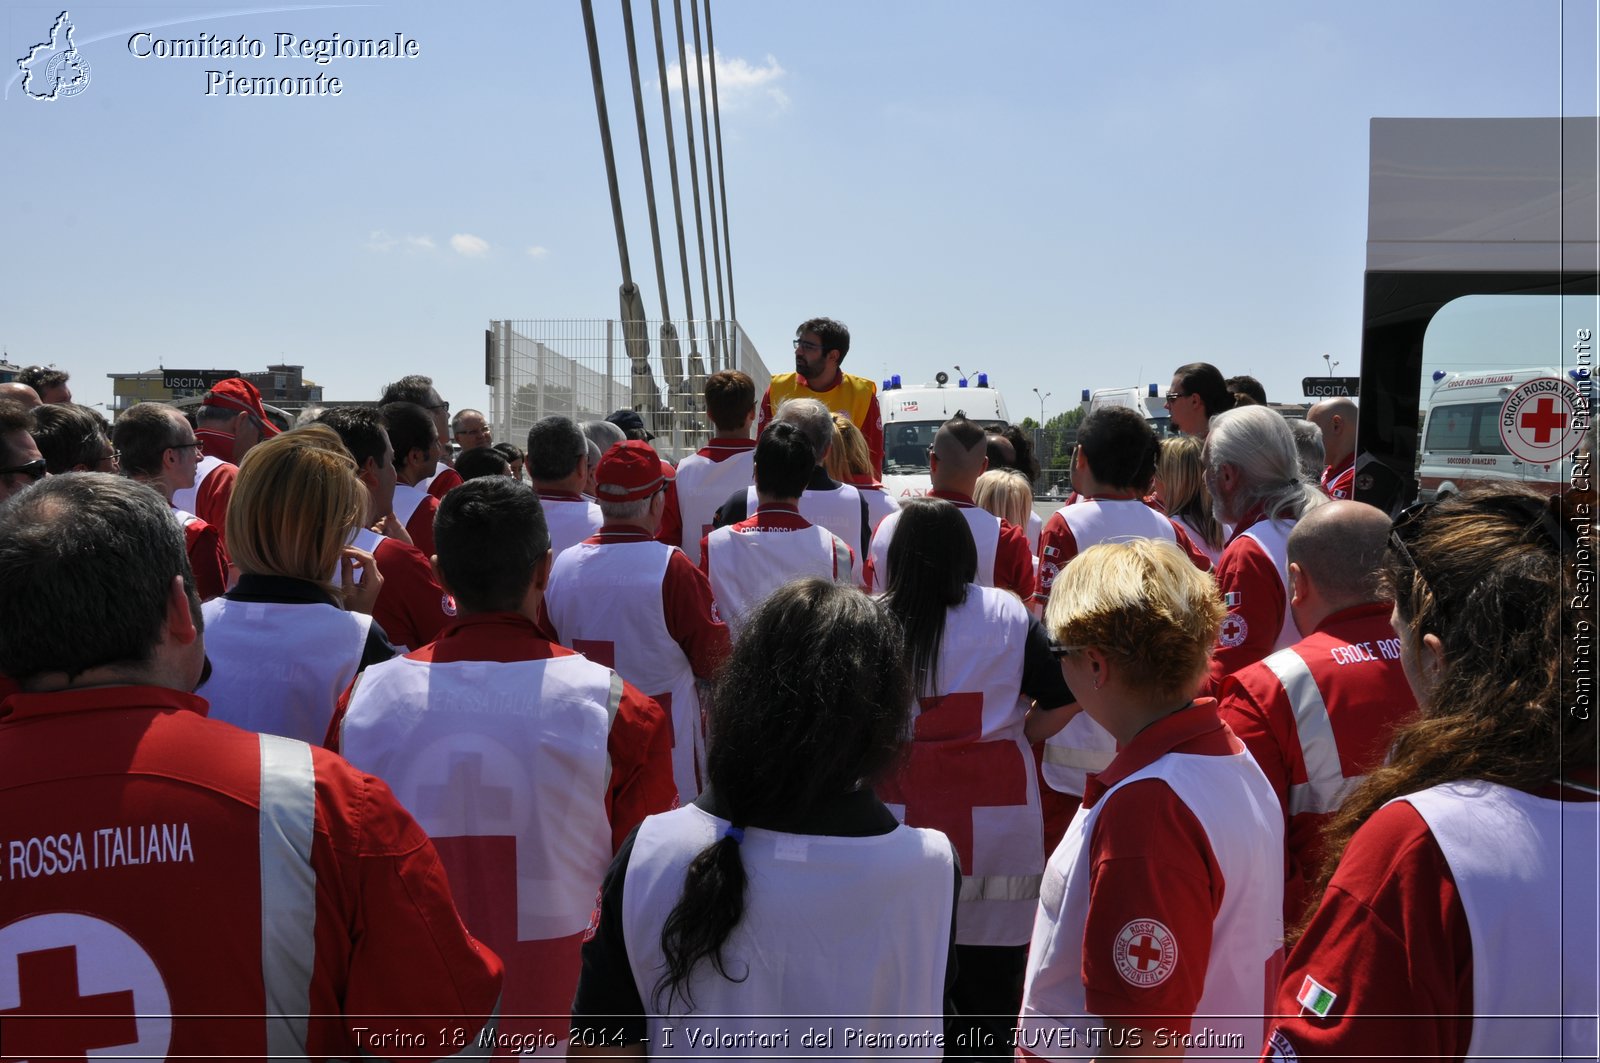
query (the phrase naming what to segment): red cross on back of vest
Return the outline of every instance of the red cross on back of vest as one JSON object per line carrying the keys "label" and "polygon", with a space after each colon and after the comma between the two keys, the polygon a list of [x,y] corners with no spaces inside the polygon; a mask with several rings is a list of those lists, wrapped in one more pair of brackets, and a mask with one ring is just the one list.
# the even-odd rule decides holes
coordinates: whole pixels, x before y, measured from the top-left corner
{"label": "red cross on back of vest", "polygon": [[938,829],[948,836],[959,854],[964,874],[974,874],[974,808],[1027,804],[1027,772],[1030,768],[1013,741],[978,741],[982,731],[983,695],[973,692],[919,698],[919,712],[914,725],[914,740],[905,766],[890,780],[878,788],[880,796],[887,803],[904,805],[906,825]]}

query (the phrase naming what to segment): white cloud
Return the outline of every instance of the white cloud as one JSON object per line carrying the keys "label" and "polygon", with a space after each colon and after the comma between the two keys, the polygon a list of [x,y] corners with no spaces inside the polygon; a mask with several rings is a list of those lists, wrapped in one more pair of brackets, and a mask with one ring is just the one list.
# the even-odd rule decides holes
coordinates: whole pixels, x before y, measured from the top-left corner
{"label": "white cloud", "polygon": [[450,239],[450,245],[458,254],[468,257],[481,257],[487,254],[489,250],[488,242],[472,234],[454,234]]}
{"label": "white cloud", "polygon": [[[723,111],[735,111],[763,106],[775,112],[787,109],[790,99],[779,83],[787,73],[772,54],[766,55],[763,65],[757,66],[740,57],[724,57],[719,51],[700,58],[705,83],[709,91],[714,66],[719,106]],[[668,66],[667,78],[675,103],[681,104],[681,67],[675,62]],[[697,98],[699,79],[691,76],[688,83],[691,95]]]}
{"label": "white cloud", "polygon": [[537,258],[542,258],[548,255],[548,249],[542,246],[534,245],[527,248],[527,253],[530,257]]}
{"label": "white cloud", "polygon": [[436,250],[436,245],[432,238],[426,235],[407,235],[402,239],[392,235],[386,230],[381,229],[370,232],[366,245],[368,250],[379,253],[386,253],[401,247],[410,252],[431,252]]}

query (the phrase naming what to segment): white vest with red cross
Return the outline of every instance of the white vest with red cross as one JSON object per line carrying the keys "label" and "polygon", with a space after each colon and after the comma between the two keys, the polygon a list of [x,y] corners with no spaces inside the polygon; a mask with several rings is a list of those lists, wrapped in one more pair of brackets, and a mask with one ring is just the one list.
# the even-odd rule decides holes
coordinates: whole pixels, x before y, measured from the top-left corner
{"label": "white vest with red cross", "polygon": [[1028,703],[1020,691],[1030,618],[1025,606],[1009,592],[969,584],[966,601],[948,610],[937,662],[937,694],[920,697],[914,709],[914,736],[907,761],[896,775],[878,787],[879,795],[905,824],[943,831],[958,851],[964,872],[957,922],[957,942],[964,945],[1014,946],[1027,943],[1031,931],[1044,861],[1041,808],[1030,750],[1022,731]]}
{"label": "white vest with red cross", "polygon": [[205,480],[220,466],[226,463],[216,456],[203,454],[197,463],[194,482],[192,486],[180,489],[174,493],[171,504],[176,509],[184,511],[192,511],[198,508],[198,497]]}
{"label": "white vest with red cross", "polygon": [[[976,583],[985,587],[993,587],[995,562],[1000,540],[1000,518],[977,506],[954,502],[967,522],[974,538],[977,557]],[[888,552],[901,514],[897,509],[883,518],[873,535],[870,550],[872,559],[873,581],[868,590],[877,593],[885,592],[889,583]]]}
{"label": "white vest with red cross", "polygon": [[[1274,564],[1279,580],[1276,589],[1260,588],[1259,593],[1276,594],[1283,602],[1283,620],[1273,646],[1274,651],[1285,649],[1299,641],[1301,637],[1289,605],[1290,598],[1287,551],[1287,540],[1296,522],[1291,520],[1264,520],[1256,522],[1239,536],[1255,542]],[[1229,620],[1224,618],[1224,636]],[[1257,593],[1257,588],[1251,588],[1251,593]],[[1224,603],[1231,607],[1233,603]]]}
{"label": "white vest with red cross", "polygon": [[615,671],[662,707],[671,723],[673,773],[681,804],[691,802],[701,789],[704,748],[700,703],[690,660],[668,631],[663,607],[662,584],[674,547],[653,541],[594,544],[586,541],[563,551],[554,564],[543,603],[562,644]]}
{"label": "white vest with red cross", "polygon": [[[1090,547],[1104,543],[1123,543],[1138,539],[1177,542],[1173,521],[1140,500],[1085,498],[1076,503],[1061,507],[1056,514],[1066,523],[1076,550],[1072,557],[1042,557],[1040,573],[1041,593],[1046,593],[1061,568]],[[1082,797],[1087,775],[1108,767],[1117,752],[1115,738],[1086,713],[1079,713],[1063,728],[1046,740],[1042,758],[1042,776],[1048,785],[1059,792]]]}
{"label": "white vest with red cross", "polygon": [[606,742],[622,698],[623,680],[608,669],[575,654],[535,660],[431,662],[402,657],[366,669],[352,692],[341,730],[341,754],[354,765],[384,779],[432,839],[448,873],[455,903],[470,931],[506,963],[501,1033],[544,1034],[564,1040],[579,968],[579,948],[612,852],[606,800],[611,774]]}
{"label": "white vest with red cross", "polygon": [[1402,798],[1419,812],[1448,863],[1468,923],[1472,952],[1473,1026],[1467,1059],[1525,1058],[1596,1059],[1597,1040],[1593,1006],[1600,997],[1600,906],[1596,902],[1597,839],[1600,835],[1600,803],[1543,798],[1485,781],[1464,781],[1440,785]]}
{"label": "white vest with red cross", "polygon": [[[1188,1056],[1237,1056],[1263,1043],[1270,996],[1276,991],[1283,939],[1283,822],[1277,799],[1248,751],[1222,756],[1168,753],[1107,790],[1092,807],[1079,810],[1046,868],[1028,962],[1018,1041],[1028,1053],[1049,1058],[1085,1058],[1098,1055],[1094,1032],[1107,1026],[1104,1018],[1088,1011],[1082,976],[1082,958],[1091,886],[1091,838],[1101,811],[1121,787],[1143,779],[1162,778],[1203,828],[1224,886],[1220,906],[1215,916],[1203,991],[1195,1009],[1194,1033],[1204,1025],[1220,1044],[1189,1047]],[[1160,975],[1164,949],[1179,946],[1160,937],[1172,932],[1155,921],[1147,933],[1133,923],[1115,945],[1123,951],[1117,963],[1134,974]]]}
{"label": "white vest with red cross", "polygon": [[756,527],[754,519],[716,529],[707,539],[707,557],[702,560],[721,619],[728,625],[731,634],[736,634],[748,616],[765,597],[789,581],[807,577],[819,577],[841,583],[858,583],[850,547],[827,529],[804,522],[804,527]]}
{"label": "white vest with red cross", "polygon": [[559,557],[563,551],[581,542],[597,532],[603,524],[603,514],[597,504],[580,496],[554,498],[540,494],[540,502],[550,539],[550,547],[553,556]]}
{"label": "white vest with red cross", "polygon": [[255,732],[280,735],[321,746],[341,695],[357,674],[373,619],[368,614],[347,612],[329,603],[285,603],[233,601],[221,596],[203,604],[206,654],[214,670],[196,693],[210,703],[209,716]]}
{"label": "white vest with red cross", "polygon": [[[700,560],[700,546],[702,539],[711,533],[716,512],[723,502],[738,489],[753,483],[753,450],[734,452],[718,462],[698,453],[685,457],[677,464],[674,491],[679,509],[682,531],[682,549],[697,566]],[[754,514],[755,506],[750,504],[748,512]]]}
{"label": "white vest with red cross", "polygon": [[[840,484],[834,490],[821,491],[808,488],[802,492],[797,504],[800,514],[809,521],[832,532],[856,550],[860,549],[863,538],[861,495],[857,488],[848,484]],[[754,515],[759,505],[755,486],[747,488],[746,514]]]}
{"label": "white vest with red cross", "polygon": [[[683,997],[654,993],[666,964],[661,948],[661,927],[681,896],[689,862],[721,836],[728,824],[693,805],[646,818],[636,836],[622,887],[622,928],[631,970],[648,1016],[648,1055],[708,1058],[706,1043],[694,1044],[689,1035],[771,1034],[770,1049],[754,1037],[734,1054],[741,1058],[807,1056],[941,1058],[929,1037],[941,1031],[955,873],[948,841],[936,832],[899,827],[889,834],[865,837],[797,835],[747,827],[737,853],[748,877],[743,915],[721,949],[726,978],[708,960],[698,963],[687,982],[693,1009],[687,1009]],[[820,1049],[800,1044],[808,1023],[793,1016],[815,1016],[816,1033],[829,1035],[829,1017],[849,1017],[832,1025],[830,1045]]]}

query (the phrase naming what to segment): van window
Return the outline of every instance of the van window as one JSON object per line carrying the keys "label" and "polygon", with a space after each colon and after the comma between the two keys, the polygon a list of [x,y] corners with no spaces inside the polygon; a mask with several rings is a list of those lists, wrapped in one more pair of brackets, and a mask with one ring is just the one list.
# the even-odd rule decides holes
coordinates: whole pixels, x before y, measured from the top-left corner
{"label": "van window", "polygon": [[1480,403],[1438,406],[1432,412],[1427,428],[1424,450],[1434,453],[1447,452],[1482,454],[1505,454],[1506,449],[1499,436],[1497,420],[1500,403],[1492,401]]}

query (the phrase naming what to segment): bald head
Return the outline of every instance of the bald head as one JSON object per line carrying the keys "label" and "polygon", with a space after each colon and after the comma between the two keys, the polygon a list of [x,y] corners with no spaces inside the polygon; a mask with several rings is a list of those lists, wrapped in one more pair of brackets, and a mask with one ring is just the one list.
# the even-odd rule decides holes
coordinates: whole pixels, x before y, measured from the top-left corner
{"label": "bald head", "polygon": [[987,436],[983,427],[959,413],[938,429],[934,439],[931,475],[932,485],[935,489],[954,492],[970,496],[974,493],[977,480],[988,466],[987,447]]}
{"label": "bald head", "polygon": [[1315,405],[1307,412],[1307,419],[1321,428],[1326,464],[1336,466],[1355,452],[1358,419],[1358,408],[1352,400],[1346,397],[1329,398]]}
{"label": "bald head", "polygon": [[[1309,633],[1327,615],[1352,606],[1384,600],[1378,576],[1388,546],[1391,524],[1387,515],[1375,507],[1355,501],[1336,500],[1310,510],[1296,524],[1287,541],[1288,560],[1296,578],[1295,618],[1301,631]],[[1309,624],[1301,621],[1302,597],[1313,615]]]}
{"label": "bald head", "polygon": [[40,397],[34,389],[28,385],[16,382],[0,383],[0,401],[8,401],[18,403],[26,409],[33,409],[43,404]]}

